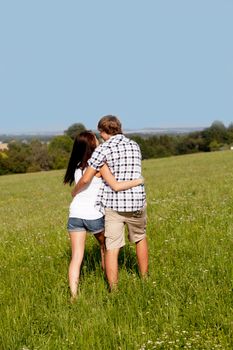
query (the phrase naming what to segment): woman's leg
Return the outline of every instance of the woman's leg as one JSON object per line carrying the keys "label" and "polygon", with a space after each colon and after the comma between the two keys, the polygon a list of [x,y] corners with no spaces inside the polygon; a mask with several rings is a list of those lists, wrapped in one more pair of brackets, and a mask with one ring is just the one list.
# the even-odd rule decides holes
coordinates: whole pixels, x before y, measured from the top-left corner
{"label": "woman's leg", "polygon": [[103,270],[105,270],[105,242],[104,231],[101,232],[94,235],[99,243],[100,244],[101,256],[101,265]]}
{"label": "woman's leg", "polygon": [[81,265],[83,259],[85,247],[86,234],[85,230],[81,232],[74,232],[70,233],[71,246],[72,252],[72,256],[69,267],[69,283],[72,299],[75,299],[77,295],[77,291],[79,280],[80,271]]}

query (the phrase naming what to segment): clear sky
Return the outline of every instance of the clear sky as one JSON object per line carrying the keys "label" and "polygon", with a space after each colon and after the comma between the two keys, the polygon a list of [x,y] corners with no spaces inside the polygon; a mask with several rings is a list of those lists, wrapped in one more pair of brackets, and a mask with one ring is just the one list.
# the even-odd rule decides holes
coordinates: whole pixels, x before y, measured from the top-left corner
{"label": "clear sky", "polygon": [[220,120],[227,126],[233,121],[233,0],[84,0],[1,0],[0,5],[0,133],[23,132],[63,131],[75,122],[81,122],[88,128],[95,129],[98,119],[105,114],[113,114],[119,116],[124,129],[135,129],[153,127],[210,126],[213,121]]}

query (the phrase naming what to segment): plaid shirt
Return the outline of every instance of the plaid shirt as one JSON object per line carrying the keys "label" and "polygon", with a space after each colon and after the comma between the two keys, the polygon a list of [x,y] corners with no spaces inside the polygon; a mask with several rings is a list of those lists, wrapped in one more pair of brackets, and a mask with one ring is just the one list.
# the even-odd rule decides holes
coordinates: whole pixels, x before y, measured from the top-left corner
{"label": "plaid shirt", "polygon": [[[112,173],[118,181],[122,181],[135,179],[141,177],[141,152],[137,143],[121,134],[117,134],[96,148],[88,162],[89,165],[98,171],[103,164],[107,163]],[[110,208],[117,211],[126,212],[130,212],[142,209],[145,206],[146,200],[144,185],[140,185],[127,190],[116,192],[104,181],[97,197],[96,208],[102,212],[104,212],[104,207]]]}

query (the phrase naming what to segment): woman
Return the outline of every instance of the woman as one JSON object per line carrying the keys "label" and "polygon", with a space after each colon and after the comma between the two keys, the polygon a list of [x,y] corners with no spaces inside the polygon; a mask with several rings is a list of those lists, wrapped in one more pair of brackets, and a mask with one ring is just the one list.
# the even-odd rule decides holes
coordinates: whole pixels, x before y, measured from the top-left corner
{"label": "woman", "polygon": [[[69,283],[71,295],[71,300],[75,300],[77,296],[77,292],[81,265],[83,259],[85,246],[86,235],[87,231],[93,234],[99,243],[101,251],[101,260],[102,270],[105,267],[104,258],[105,245],[104,240],[104,215],[95,208],[95,204],[98,192],[102,184],[102,177],[114,191],[126,190],[135,186],[143,184],[143,178],[127,181],[118,182],[110,171],[107,165],[103,165],[99,172],[96,172],[96,174],[88,186],[74,197],[70,205],[68,222],[67,227],[70,236],[72,252],[72,256],[69,267]],[[94,133],[90,131],[84,131],[78,135],[74,141],[73,147],[64,179],[64,184],[68,183],[71,185],[79,181],[88,165],[87,163],[93,152],[99,143]]]}

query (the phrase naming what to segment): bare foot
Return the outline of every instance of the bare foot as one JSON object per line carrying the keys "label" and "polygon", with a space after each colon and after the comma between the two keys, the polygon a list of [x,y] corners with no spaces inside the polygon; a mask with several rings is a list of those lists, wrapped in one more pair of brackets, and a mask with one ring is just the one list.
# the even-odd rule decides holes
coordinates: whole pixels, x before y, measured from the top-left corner
{"label": "bare foot", "polygon": [[70,301],[73,305],[77,300],[77,295],[74,295],[70,297]]}

